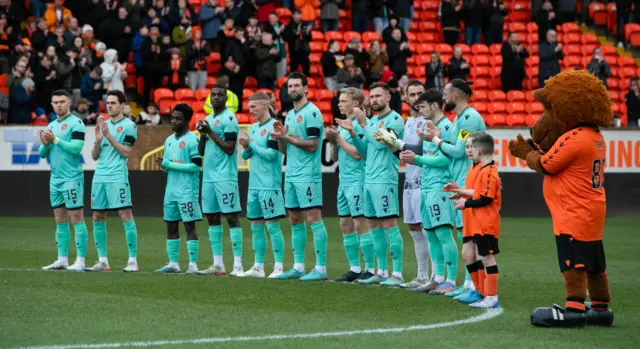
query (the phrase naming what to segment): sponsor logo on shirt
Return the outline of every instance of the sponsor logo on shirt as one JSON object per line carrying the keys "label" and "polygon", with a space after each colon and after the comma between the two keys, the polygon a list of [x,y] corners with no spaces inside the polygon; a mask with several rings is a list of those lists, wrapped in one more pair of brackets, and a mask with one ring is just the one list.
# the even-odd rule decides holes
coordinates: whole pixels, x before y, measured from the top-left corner
{"label": "sponsor logo on shirt", "polygon": [[63,124],[61,127],[61,130],[65,130],[69,127],[68,126],[67,124]]}
{"label": "sponsor logo on shirt", "polygon": [[185,146],[185,142],[183,141],[182,140],[179,144],[179,148],[184,148]]}
{"label": "sponsor logo on shirt", "polygon": [[266,129],[263,129],[260,134],[261,136],[265,136],[266,134]]}
{"label": "sponsor logo on shirt", "polygon": [[382,121],[378,124],[378,128],[383,128],[384,124],[384,121]]}
{"label": "sponsor logo on shirt", "polygon": [[121,126],[119,126],[116,130],[117,133],[121,133],[123,131],[123,127]]}
{"label": "sponsor logo on shirt", "polygon": [[303,118],[302,119],[302,115],[300,115],[297,117],[297,121],[298,123],[302,122]]}

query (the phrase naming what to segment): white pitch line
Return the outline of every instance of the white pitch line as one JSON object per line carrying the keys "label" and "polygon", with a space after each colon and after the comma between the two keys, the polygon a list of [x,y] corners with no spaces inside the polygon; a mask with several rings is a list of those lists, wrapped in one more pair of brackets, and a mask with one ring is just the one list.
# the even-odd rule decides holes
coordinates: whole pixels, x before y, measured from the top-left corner
{"label": "white pitch line", "polygon": [[436,329],[480,322],[495,318],[503,313],[503,308],[488,310],[480,315],[465,319],[448,322],[424,325],[418,325],[406,327],[371,329],[336,332],[325,332],[290,334],[280,334],[257,336],[223,337],[202,338],[187,340],[170,340],[110,343],[94,344],[77,344],[61,345],[39,346],[17,347],[12,349],[94,349],[111,348],[134,347],[149,347],[173,345],[199,344],[233,342],[298,339],[349,336],[365,334],[379,334]]}

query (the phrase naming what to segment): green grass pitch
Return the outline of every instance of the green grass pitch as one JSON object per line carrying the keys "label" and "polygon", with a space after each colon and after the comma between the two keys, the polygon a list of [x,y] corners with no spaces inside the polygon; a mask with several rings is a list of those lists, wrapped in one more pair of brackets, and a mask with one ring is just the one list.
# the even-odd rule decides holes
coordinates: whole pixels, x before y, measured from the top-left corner
{"label": "green grass pitch", "polygon": [[[175,275],[157,275],[150,272],[166,264],[165,225],[161,219],[138,218],[140,274],[123,274],[120,270],[126,265],[126,251],[123,228],[118,217],[109,216],[108,225],[109,256],[112,272],[104,274],[36,271],[56,258],[53,218],[0,218],[0,349],[34,346],[185,340],[219,337],[237,337],[397,328],[455,321],[483,314],[447,298],[414,293],[410,291],[325,282],[319,283]],[[611,305],[616,317],[613,328],[587,328],[580,330],[538,329],[529,324],[529,313],[534,308],[563,302],[562,279],[558,269],[550,219],[504,219],[502,226],[499,294],[504,313],[496,318],[476,323],[424,330],[379,334],[373,333],[320,338],[242,340],[220,343],[180,343],[162,346],[168,348],[368,348],[600,348],[638,348],[640,339],[640,307],[635,298],[640,287],[638,251],[640,247],[639,219],[608,219],[605,233],[605,245],[613,300]],[[325,219],[329,235],[328,268],[331,279],[341,275],[347,268],[338,219]],[[402,225],[404,241],[405,279],[415,277],[415,258],[411,239]],[[202,221],[198,226],[201,242],[199,266],[206,269],[212,262],[211,249],[206,236],[206,224]],[[251,236],[248,221],[244,221],[244,269],[252,266]],[[287,246],[285,269],[292,265],[289,225],[283,219],[283,230]],[[227,229],[225,232],[225,262],[228,272],[233,263]],[[98,259],[90,237],[87,264],[91,265]],[[308,238],[307,269],[313,265],[312,237]],[[266,274],[271,272],[273,259],[271,249],[267,249]],[[186,269],[186,245],[181,246],[181,266]],[[70,249],[70,263],[75,258],[73,245]],[[464,279],[461,261],[459,281]]]}

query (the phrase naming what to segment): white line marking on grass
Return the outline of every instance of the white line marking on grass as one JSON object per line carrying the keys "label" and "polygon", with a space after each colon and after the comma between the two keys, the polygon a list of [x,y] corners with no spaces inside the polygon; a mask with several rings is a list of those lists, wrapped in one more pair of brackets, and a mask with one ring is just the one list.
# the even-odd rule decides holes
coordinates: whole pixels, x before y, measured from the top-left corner
{"label": "white line marking on grass", "polygon": [[280,334],[257,336],[223,337],[202,338],[187,340],[170,340],[110,343],[94,344],[78,344],[60,345],[40,346],[18,347],[12,349],[94,349],[111,348],[134,347],[148,347],[174,345],[199,344],[233,342],[298,339],[349,336],[365,334],[374,334],[395,333],[424,330],[437,329],[481,322],[497,317],[503,313],[503,308],[486,310],[483,314],[465,319],[448,322],[424,325],[418,325],[406,327],[388,328],[357,330],[352,331],[330,332],[303,333],[297,334]]}

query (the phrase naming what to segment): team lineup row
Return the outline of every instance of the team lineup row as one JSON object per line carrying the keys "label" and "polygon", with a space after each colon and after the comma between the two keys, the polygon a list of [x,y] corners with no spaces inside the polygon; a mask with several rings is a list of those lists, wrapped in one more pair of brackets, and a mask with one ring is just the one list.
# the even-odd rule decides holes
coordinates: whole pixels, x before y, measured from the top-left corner
{"label": "team lineup row", "polygon": [[[483,119],[467,102],[472,90],[463,80],[452,80],[442,93],[436,90],[426,91],[421,83],[413,82],[406,88],[412,116],[405,124],[401,116],[389,109],[390,93],[386,83],[374,84],[370,89],[370,105],[377,114],[368,120],[359,108],[365,97],[360,90],[349,88],[341,91],[339,107],[345,118],[337,121],[338,127],[324,127],[321,111],[306,99],[307,83],[304,74],[292,73],[287,80],[288,92],[295,104],[282,123],[269,118],[268,95],[256,93],[249,98],[249,110],[255,122],[246,134],[240,134],[236,117],[225,108],[226,90],[218,85],[212,88],[210,99],[215,112],[196,124],[200,138],[187,130],[193,111],[187,104],[176,105],[171,115],[172,135],[165,140],[163,157],[155,160],[167,174],[163,217],[167,225],[166,247],[170,263],[156,271],[162,273],[179,273],[179,221],[185,225],[189,258],[188,274],[226,275],[222,257],[222,215],[229,224],[234,258],[233,277],[265,277],[266,230],[270,235],[275,264],[270,279],[328,280],[326,268],[327,232],[322,219],[322,183],[319,145],[325,137],[333,144],[332,156],[339,168],[338,209],[349,270],[335,281],[409,288],[419,291],[451,296],[474,307],[487,308],[497,307],[497,267],[494,256],[498,252],[500,193],[500,181],[492,161],[493,139],[486,134]],[[69,111],[69,96],[61,90],[52,95],[52,104],[59,118],[41,133],[41,157],[50,157],[51,171],[50,194],[57,225],[56,238],[59,259],[42,269],[64,269],[78,271],[109,271],[106,243],[106,211],[117,210],[125,228],[129,259],[125,272],[137,272],[137,233],[131,210],[131,199],[126,161],[137,137],[135,125],[122,115],[122,107],[126,102],[123,93],[109,92],[106,103],[110,120],[99,122],[91,155],[97,162],[92,188],[93,233],[99,259],[92,268],[84,268],[88,231],[83,219],[83,172],[78,157],[84,143],[84,124]],[[242,232],[238,216],[240,212],[236,154],[240,147],[243,159],[251,159],[246,214],[251,221],[252,241],[255,258],[253,267],[244,272],[242,264]],[[398,225],[398,169],[401,160],[407,164],[403,198],[404,220],[414,241],[418,272],[414,280],[405,283],[403,276],[403,241]],[[213,265],[202,272],[197,267],[199,244],[194,222],[202,219],[203,213],[209,224],[208,234],[213,254]],[[284,271],[284,241],[279,219],[286,216],[290,221],[294,263],[291,269]],[[305,252],[307,233],[305,222],[312,228],[316,265],[309,273],[305,273]],[[464,284],[457,287],[458,249],[452,229],[458,227],[467,274]],[[75,264],[68,266],[69,230],[67,216],[74,226],[78,254]],[[288,157],[283,190],[281,162],[284,153]],[[443,114],[442,107],[457,114],[452,124]],[[387,265],[389,250],[392,258],[391,274]],[[199,201],[202,170],[202,206]]]}

